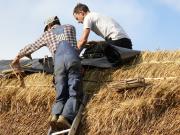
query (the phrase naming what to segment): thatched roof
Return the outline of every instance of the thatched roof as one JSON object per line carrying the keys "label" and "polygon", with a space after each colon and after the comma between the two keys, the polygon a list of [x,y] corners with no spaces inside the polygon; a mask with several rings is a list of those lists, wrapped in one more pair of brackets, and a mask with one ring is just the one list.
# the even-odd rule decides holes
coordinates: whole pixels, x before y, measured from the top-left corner
{"label": "thatched roof", "polygon": [[[155,134],[164,134],[175,135],[180,133],[180,56],[180,51],[158,51],[154,52],[143,52],[141,56],[132,63],[115,69],[90,69],[85,72],[84,81],[84,91],[89,94],[89,99],[86,107],[84,111],[81,125],[78,130],[78,134],[83,135],[121,135],[130,134],[128,135],[144,134],[148,135]],[[35,74],[29,75],[24,78],[23,83],[15,78],[9,79],[0,79],[0,134],[23,135],[43,135],[47,133],[48,127],[48,118],[50,114],[52,104],[54,100],[55,92],[52,86],[52,76],[46,74],[39,73]],[[147,86],[142,88],[137,88],[116,92],[111,89],[108,85],[116,81],[129,78],[134,78],[136,77],[144,77],[146,80]]]}

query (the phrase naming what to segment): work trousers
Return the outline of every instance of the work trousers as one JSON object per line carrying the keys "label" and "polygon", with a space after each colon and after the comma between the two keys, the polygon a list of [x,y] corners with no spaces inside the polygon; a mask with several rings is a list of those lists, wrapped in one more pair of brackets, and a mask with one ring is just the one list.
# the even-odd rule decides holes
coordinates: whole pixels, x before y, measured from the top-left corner
{"label": "work trousers", "polygon": [[121,38],[123,39],[114,40],[108,39],[110,40],[106,40],[106,43],[110,44],[121,47],[125,48],[132,49],[132,43],[130,39],[126,38]]}
{"label": "work trousers", "polygon": [[70,123],[71,122],[72,122],[76,115],[78,111],[82,98],[83,94],[82,89],[82,80],[80,71],[81,69],[81,65],[80,60],[78,54],[68,41],[63,41],[58,45],[54,58],[54,73],[55,81],[56,97],[55,102],[52,108],[52,114],[55,115],[61,115],[68,119]]}

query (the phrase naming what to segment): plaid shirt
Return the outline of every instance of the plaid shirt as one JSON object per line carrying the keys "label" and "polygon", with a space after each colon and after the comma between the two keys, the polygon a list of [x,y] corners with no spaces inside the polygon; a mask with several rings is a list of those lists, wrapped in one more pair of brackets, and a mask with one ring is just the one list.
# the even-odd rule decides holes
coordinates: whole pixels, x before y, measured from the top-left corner
{"label": "plaid shirt", "polygon": [[64,27],[64,33],[63,33],[59,35],[53,34],[52,29],[53,29],[57,27],[59,25],[54,25],[51,30],[49,30],[45,32],[44,33],[40,38],[33,43],[26,46],[21,50],[20,51],[18,55],[18,56],[22,57],[26,55],[28,55],[34,52],[40,48],[44,46],[47,46],[54,57],[54,54],[56,50],[56,49],[60,42],[66,40],[67,42],[68,40],[71,45],[72,43],[72,46],[76,48],[77,46],[76,36],[76,32],[74,26],[70,25],[63,25]]}

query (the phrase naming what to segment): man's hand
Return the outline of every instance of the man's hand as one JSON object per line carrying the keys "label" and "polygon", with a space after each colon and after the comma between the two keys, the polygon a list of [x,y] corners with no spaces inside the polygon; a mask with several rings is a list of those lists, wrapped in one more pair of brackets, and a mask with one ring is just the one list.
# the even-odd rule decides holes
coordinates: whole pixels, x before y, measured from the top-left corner
{"label": "man's hand", "polygon": [[11,67],[17,72],[21,72],[22,71],[19,60],[18,55],[11,63]]}
{"label": "man's hand", "polygon": [[28,58],[31,60],[32,60],[32,58],[31,54],[29,54],[27,55],[24,56]]}
{"label": "man's hand", "polygon": [[77,49],[81,50],[82,45],[81,41],[78,41],[77,45]]}

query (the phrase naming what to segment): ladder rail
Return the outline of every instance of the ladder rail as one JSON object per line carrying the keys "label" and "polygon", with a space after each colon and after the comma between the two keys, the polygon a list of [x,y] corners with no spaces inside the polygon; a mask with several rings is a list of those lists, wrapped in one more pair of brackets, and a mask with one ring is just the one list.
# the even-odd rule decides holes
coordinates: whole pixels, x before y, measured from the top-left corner
{"label": "ladder rail", "polygon": [[85,94],[83,98],[82,104],[81,104],[78,112],[74,120],[70,129],[70,133],[69,131],[68,135],[75,135],[77,130],[82,117],[82,113],[85,107],[87,100],[87,95]]}

